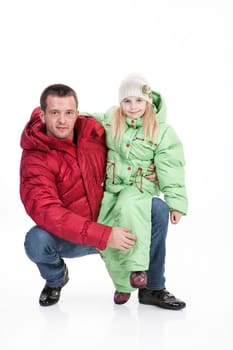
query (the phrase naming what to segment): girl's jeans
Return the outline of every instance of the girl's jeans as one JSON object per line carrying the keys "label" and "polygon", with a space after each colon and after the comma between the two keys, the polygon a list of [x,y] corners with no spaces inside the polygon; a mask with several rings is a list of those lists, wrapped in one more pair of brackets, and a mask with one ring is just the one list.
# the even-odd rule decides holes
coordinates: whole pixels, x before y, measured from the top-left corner
{"label": "girl's jeans", "polygon": [[[85,256],[91,254],[98,254],[98,251],[94,247],[75,244],[69,242],[56,237],[37,226],[34,226],[27,234],[25,240],[25,251],[28,256],[37,266],[42,276],[50,287],[57,287],[62,285],[64,276],[64,266],[65,266],[63,258],[72,258]],[[168,227],[168,222],[169,212],[167,204],[159,198],[152,198],[152,229],[150,253],[150,262],[149,269],[147,272],[147,289],[159,290],[165,287],[165,277],[164,275],[165,269],[166,239]]]}

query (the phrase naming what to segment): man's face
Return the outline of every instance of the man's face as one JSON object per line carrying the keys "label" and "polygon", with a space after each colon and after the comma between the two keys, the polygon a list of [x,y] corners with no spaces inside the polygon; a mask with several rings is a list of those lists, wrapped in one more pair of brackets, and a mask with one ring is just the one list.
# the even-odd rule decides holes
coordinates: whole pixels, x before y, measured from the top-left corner
{"label": "man's face", "polygon": [[78,112],[75,100],[73,96],[61,97],[54,96],[48,95],[46,103],[46,112],[41,111],[41,119],[46,125],[46,131],[48,136],[53,137],[60,139],[66,139],[73,140],[73,132],[74,126],[78,116]]}

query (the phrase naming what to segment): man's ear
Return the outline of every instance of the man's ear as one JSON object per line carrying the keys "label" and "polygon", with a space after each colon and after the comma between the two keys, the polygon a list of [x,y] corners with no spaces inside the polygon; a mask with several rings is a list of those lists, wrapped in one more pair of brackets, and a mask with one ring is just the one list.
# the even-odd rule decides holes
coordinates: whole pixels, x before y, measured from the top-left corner
{"label": "man's ear", "polygon": [[44,123],[45,123],[44,111],[41,110],[40,113],[40,118],[43,124]]}

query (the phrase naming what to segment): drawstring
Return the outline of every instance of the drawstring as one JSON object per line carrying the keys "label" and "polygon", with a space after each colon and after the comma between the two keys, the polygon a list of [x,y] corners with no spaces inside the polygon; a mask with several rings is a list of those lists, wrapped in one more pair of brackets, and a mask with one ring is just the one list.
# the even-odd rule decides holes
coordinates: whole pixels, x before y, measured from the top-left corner
{"label": "drawstring", "polygon": [[[133,184],[139,189],[139,191],[143,193],[142,188],[142,178],[143,180],[142,172],[143,170],[140,166],[137,170],[135,175]],[[112,167],[112,184],[116,183],[115,182],[115,164],[116,163],[112,162],[108,164],[106,171],[107,174],[108,172]],[[137,182],[137,177],[140,176],[140,177],[139,186]]]}
{"label": "drawstring", "polygon": [[112,170],[112,184],[114,184],[115,180],[115,163],[111,162],[107,167],[106,171],[108,174],[108,172],[112,166],[113,169]]}
{"label": "drawstring", "polygon": [[[135,186],[139,189],[139,191],[143,193],[142,188],[142,168],[140,168],[142,167],[138,168],[136,173],[135,175],[134,182]],[[140,184],[139,187],[136,180],[137,180],[138,173],[140,176]]]}

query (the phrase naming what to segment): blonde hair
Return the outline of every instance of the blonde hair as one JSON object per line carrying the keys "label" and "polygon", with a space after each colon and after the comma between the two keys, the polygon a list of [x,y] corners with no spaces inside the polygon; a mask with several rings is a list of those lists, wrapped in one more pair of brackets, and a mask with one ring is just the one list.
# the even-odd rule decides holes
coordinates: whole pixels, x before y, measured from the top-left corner
{"label": "blonde hair", "polygon": [[[147,102],[146,109],[144,114],[142,117],[143,121],[144,135],[144,140],[150,141],[154,144],[155,143],[158,131],[158,123],[156,114],[152,106],[149,102]],[[125,129],[126,123],[125,124],[126,115],[123,114],[123,111],[121,107],[117,107],[113,113],[112,118],[111,126],[112,136],[114,140],[121,138],[122,134],[123,134]]]}

